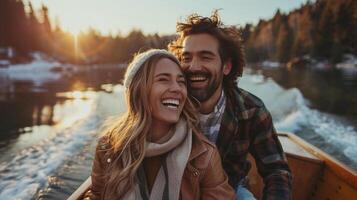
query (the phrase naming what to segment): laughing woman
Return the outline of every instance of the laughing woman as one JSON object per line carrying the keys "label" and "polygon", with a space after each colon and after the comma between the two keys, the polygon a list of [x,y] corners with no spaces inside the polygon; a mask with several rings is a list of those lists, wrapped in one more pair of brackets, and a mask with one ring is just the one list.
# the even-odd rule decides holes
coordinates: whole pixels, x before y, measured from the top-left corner
{"label": "laughing woman", "polygon": [[186,81],[177,59],[171,54],[165,50],[157,50],[153,49],[136,56],[127,69],[124,82],[127,105],[127,111],[99,141],[96,152],[92,170],[92,181],[91,192],[87,193],[89,199],[138,199],[151,200],[168,199],[172,200],[185,199],[234,199],[234,190],[229,186],[227,177],[222,168],[218,150],[197,130],[197,122],[196,111],[187,94]]}

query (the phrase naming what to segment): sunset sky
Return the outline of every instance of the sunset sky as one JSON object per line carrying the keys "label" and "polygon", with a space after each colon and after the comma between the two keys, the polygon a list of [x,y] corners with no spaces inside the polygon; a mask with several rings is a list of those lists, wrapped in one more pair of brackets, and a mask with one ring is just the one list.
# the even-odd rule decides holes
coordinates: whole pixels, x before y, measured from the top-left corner
{"label": "sunset sky", "polygon": [[225,24],[236,25],[243,25],[247,23],[256,23],[262,18],[268,19],[272,17],[278,8],[285,13],[299,7],[308,0],[31,0],[35,10],[39,9],[42,3],[48,6],[51,19],[55,19],[57,17],[60,22],[61,27],[66,30],[74,33],[92,27],[105,34],[111,33],[115,34],[119,33],[126,34],[135,28],[139,28],[145,33],[149,33],[170,34],[175,32],[175,25],[178,20],[182,20],[188,15],[195,12],[201,15],[210,15],[213,9],[220,9],[221,18]]}

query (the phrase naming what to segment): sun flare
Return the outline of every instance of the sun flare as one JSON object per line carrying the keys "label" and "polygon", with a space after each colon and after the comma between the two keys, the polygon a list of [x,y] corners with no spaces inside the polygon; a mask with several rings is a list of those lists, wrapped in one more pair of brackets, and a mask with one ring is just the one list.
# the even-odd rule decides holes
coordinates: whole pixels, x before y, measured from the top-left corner
{"label": "sun flare", "polygon": [[78,36],[81,31],[83,31],[83,29],[81,27],[77,26],[69,26],[64,29],[68,32],[74,37]]}

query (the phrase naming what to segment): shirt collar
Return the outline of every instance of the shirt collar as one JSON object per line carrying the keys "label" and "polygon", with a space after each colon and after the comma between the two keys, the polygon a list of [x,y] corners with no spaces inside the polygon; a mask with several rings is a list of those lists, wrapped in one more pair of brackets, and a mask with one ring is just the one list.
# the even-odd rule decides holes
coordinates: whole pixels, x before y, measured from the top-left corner
{"label": "shirt collar", "polygon": [[225,107],[226,97],[223,90],[222,89],[221,95],[215,107],[214,106],[214,110],[213,113],[215,114],[223,112],[223,108]]}
{"label": "shirt collar", "polygon": [[222,89],[221,95],[216,105],[215,106],[213,111],[207,114],[204,114],[200,113],[200,118],[203,120],[210,118],[212,116],[219,116],[220,113],[221,115],[224,111],[225,106],[226,102],[226,97],[223,90]]}

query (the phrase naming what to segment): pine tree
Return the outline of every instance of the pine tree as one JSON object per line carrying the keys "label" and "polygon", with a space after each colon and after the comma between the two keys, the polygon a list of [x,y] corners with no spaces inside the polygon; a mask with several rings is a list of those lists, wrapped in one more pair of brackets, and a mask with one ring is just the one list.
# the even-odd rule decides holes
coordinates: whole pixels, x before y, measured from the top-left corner
{"label": "pine tree", "polygon": [[242,35],[242,39],[244,43],[246,43],[250,37],[250,36],[252,32],[252,24],[248,24],[250,23],[246,24],[245,26],[241,31]]}
{"label": "pine tree", "polygon": [[0,3],[0,47],[5,47],[10,45],[9,42],[9,34],[7,30],[8,30],[10,21],[10,14],[9,10],[11,2],[11,0],[1,0]]}
{"label": "pine tree", "polygon": [[[342,48],[340,54],[347,53],[357,54],[357,39],[356,41],[357,35],[357,29],[356,31],[357,23],[357,15],[356,11],[357,7],[357,3],[356,1],[348,0],[350,1],[345,1],[345,3],[341,4],[337,12],[336,25],[335,39],[337,44]],[[355,15],[355,20],[354,18]]]}
{"label": "pine tree", "polygon": [[280,26],[282,23],[282,21],[285,16],[284,16],[280,13],[280,9],[279,8],[276,12],[276,13],[272,20],[272,29],[273,37],[276,38],[277,38],[279,32]]}
{"label": "pine tree", "polygon": [[316,57],[321,58],[329,58],[332,56],[331,47],[332,49],[334,43],[333,40],[333,31],[334,27],[333,22],[333,15],[331,10],[326,6],[321,15],[321,17],[318,23],[317,31],[316,32],[314,48],[315,48],[314,52]]}
{"label": "pine tree", "polygon": [[15,0],[17,1],[13,1],[12,5],[11,14],[12,21],[10,25],[11,28],[9,30],[11,35],[10,36],[10,41],[13,45],[18,51],[19,53],[24,55],[28,52],[30,48],[30,44],[28,39],[29,38],[25,37],[26,33],[26,28],[28,24],[28,22],[24,6],[22,0]]}
{"label": "pine tree", "polygon": [[31,45],[31,51],[37,51],[41,50],[40,41],[41,41],[40,34],[40,28],[41,24],[39,22],[37,18],[31,2],[28,3],[29,8],[29,12],[28,16],[29,20],[28,31],[28,35],[27,37],[29,38]]}
{"label": "pine tree", "polygon": [[287,62],[290,58],[291,48],[293,39],[292,32],[287,22],[286,16],[284,19],[283,17],[282,23],[280,26],[279,31],[277,36],[276,45],[277,50],[276,53],[276,58],[281,62]]}
{"label": "pine tree", "polygon": [[42,51],[52,55],[53,53],[53,36],[50,22],[48,14],[48,8],[44,5],[42,5],[41,10],[41,16],[42,20],[41,25],[40,32],[39,36],[41,37],[41,49]]}

